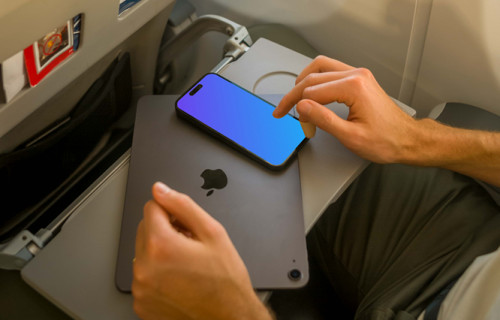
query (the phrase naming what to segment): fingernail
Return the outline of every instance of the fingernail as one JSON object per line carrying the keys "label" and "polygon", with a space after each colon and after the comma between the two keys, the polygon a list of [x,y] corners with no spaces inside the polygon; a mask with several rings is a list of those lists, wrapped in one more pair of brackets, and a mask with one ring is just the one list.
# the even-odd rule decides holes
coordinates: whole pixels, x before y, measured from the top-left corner
{"label": "fingernail", "polygon": [[312,106],[311,102],[310,102],[306,100],[302,100],[297,104],[297,108],[296,109],[299,114],[306,117],[309,116]]}
{"label": "fingernail", "polygon": [[161,182],[156,182],[154,186],[156,190],[159,194],[164,194],[168,193],[171,189],[168,186]]}

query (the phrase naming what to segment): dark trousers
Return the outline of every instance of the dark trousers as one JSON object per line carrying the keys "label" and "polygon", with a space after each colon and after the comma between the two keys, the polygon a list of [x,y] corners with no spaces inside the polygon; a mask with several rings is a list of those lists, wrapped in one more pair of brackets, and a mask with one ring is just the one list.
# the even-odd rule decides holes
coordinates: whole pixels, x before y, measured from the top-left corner
{"label": "dark trousers", "polygon": [[472,179],[444,169],[414,167],[402,165],[381,165],[371,164],[338,200],[328,208],[308,236],[309,254],[315,258],[334,289],[348,307],[355,311],[355,319],[415,319],[447,284],[459,277],[477,256],[496,250],[500,244],[500,209],[485,190]]}

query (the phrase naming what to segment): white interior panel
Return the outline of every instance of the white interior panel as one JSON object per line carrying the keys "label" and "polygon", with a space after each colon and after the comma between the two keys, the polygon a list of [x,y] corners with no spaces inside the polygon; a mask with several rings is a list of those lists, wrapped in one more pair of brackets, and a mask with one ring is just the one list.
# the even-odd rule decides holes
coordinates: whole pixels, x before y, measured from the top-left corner
{"label": "white interior panel", "polygon": [[[290,27],[300,34],[321,53],[341,60],[356,66],[362,66],[370,68],[390,95],[397,97],[400,91],[409,43],[416,0],[382,0],[378,1],[366,0],[262,0],[244,1],[222,0],[191,0],[199,15],[208,14],[219,14],[246,26],[262,23],[279,23]],[[214,65],[220,58],[224,37],[208,35],[200,41],[198,61]],[[210,69],[206,66],[205,71]]]}
{"label": "white interior panel", "polygon": [[427,114],[431,108],[442,102],[460,102],[475,105],[500,115],[500,2],[491,0],[434,0],[422,61],[412,106],[418,110],[420,116]]}

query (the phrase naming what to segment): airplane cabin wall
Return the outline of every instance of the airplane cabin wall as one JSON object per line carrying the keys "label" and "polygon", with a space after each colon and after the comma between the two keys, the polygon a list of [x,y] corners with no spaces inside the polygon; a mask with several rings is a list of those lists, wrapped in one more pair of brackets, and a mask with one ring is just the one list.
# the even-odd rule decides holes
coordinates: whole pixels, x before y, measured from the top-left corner
{"label": "airplane cabin wall", "polygon": [[471,104],[500,115],[500,2],[496,0],[434,0],[424,49],[414,95],[410,104],[423,112],[428,111],[434,106],[443,102],[459,102]]}
{"label": "airplane cabin wall", "polygon": [[[278,23],[288,26],[301,35],[322,54],[338,59],[355,66],[370,68],[384,88],[390,95],[398,97],[401,88],[415,9],[416,0],[271,0],[236,1],[232,0],[189,0],[197,9],[197,15],[210,14],[219,14],[246,26],[265,23]],[[203,53],[203,57],[197,58],[208,60],[213,64],[220,59],[222,45],[226,36],[208,34],[200,41],[198,51]],[[216,50],[213,57],[210,52]]]}
{"label": "airplane cabin wall", "polygon": [[[418,111],[417,117],[425,117],[433,107],[442,102],[461,102],[477,105],[500,115],[498,103],[500,96],[500,18],[500,2],[492,0],[271,0],[236,1],[232,0],[189,0],[197,9],[198,15],[209,14],[220,14],[246,26],[264,23],[280,23],[292,28],[301,35],[322,54],[333,57],[355,66],[367,67],[372,71],[388,94],[410,105]],[[198,63],[207,64],[206,71],[221,59],[221,48],[226,38],[222,35],[208,34],[198,44]]]}

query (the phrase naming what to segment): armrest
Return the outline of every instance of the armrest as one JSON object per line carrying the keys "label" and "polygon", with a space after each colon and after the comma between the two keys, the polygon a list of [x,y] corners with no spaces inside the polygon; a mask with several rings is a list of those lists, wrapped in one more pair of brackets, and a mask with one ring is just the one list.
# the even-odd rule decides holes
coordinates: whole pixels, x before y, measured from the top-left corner
{"label": "armrest", "polygon": [[[430,116],[434,118],[438,121],[455,127],[470,129],[475,129],[491,131],[500,131],[500,116],[497,115],[490,112],[474,106],[460,103],[446,103],[437,106],[431,111]],[[500,188],[487,184],[481,181],[477,182],[484,187],[498,205],[500,205]]]}

